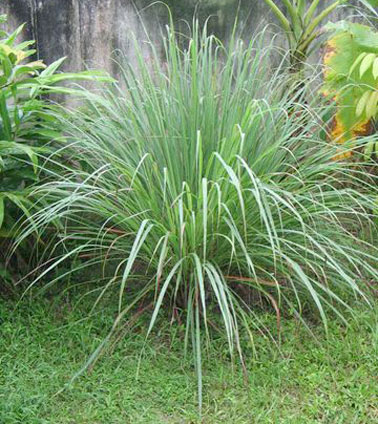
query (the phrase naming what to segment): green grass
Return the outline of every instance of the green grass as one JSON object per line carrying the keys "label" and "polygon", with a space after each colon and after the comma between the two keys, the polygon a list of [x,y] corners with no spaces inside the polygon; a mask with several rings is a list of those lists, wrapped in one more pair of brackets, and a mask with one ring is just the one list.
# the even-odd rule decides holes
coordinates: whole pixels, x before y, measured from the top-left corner
{"label": "green grass", "polygon": [[[106,308],[90,319],[81,319],[87,315],[89,305],[85,304],[73,309],[70,303],[53,304],[47,300],[32,302],[26,301],[15,310],[11,302],[0,302],[1,327],[0,364],[0,422],[5,424],[20,423],[87,424],[106,423],[198,423],[197,380],[191,357],[183,361],[180,329],[171,343],[169,328],[164,327],[152,336],[146,348],[138,378],[136,376],[148,320],[136,328],[117,345],[112,355],[102,356],[92,371],[75,380],[66,390],[54,396],[81,367],[86,356],[92,352],[105,335],[114,318],[114,308]],[[222,338],[215,340],[203,364],[203,423],[371,423],[378,422],[377,396],[378,310],[366,312],[366,307],[348,329],[331,321],[328,342],[316,323],[313,330],[318,342],[293,318],[284,319],[281,352],[261,335],[257,337],[258,353],[257,360],[250,355],[247,361],[250,377],[248,387],[244,383],[239,367],[232,367],[228,357],[227,341]],[[274,331],[274,319],[261,312],[260,319]]]}

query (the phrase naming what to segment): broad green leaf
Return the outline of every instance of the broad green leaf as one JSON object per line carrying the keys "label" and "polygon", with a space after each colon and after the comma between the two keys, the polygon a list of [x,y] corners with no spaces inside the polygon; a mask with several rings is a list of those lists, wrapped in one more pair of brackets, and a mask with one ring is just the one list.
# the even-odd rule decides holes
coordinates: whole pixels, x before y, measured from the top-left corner
{"label": "broad green leaf", "polygon": [[40,77],[45,77],[53,75],[59,68],[66,59],[66,57],[62,57],[51,64],[43,71],[41,72]]}
{"label": "broad green leaf", "polygon": [[371,91],[366,91],[360,99],[357,105],[356,109],[356,113],[357,117],[360,117],[363,113],[366,108],[367,103],[369,98],[370,98]]}
{"label": "broad green leaf", "polygon": [[375,91],[371,92],[368,99],[366,103],[366,115],[368,119],[370,119],[376,115],[377,111],[378,91]]}
{"label": "broad green leaf", "polygon": [[[59,68],[62,64],[66,58],[67,57],[62,57],[51,64],[43,70],[39,76],[39,78],[49,77],[50,76],[54,74]],[[33,97],[37,94],[38,86],[35,86],[31,91],[30,96]]]}
{"label": "broad green leaf", "polygon": [[[28,47],[35,44],[35,40],[28,40],[23,42],[17,45],[18,49],[23,50],[24,50]],[[34,50],[33,50],[34,52],[36,51]]]}
{"label": "broad green leaf", "polygon": [[[331,35],[336,36],[340,34],[349,34],[349,38],[350,44],[354,46],[359,49],[359,53],[364,52],[370,53],[374,53],[378,54],[378,40],[377,35],[373,28],[369,27],[369,26],[351,22],[347,21],[340,21],[335,23],[329,23],[325,26],[325,30],[329,31]],[[355,59],[359,56],[357,55]]]}
{"label": "broad green leaf", "polygon": [[349,73],[349,76],[352,75],[352,74],[356,68],[360,65],[361,61],[366,57],[368,53],[364,52],[360,54],[352,66]]}
{"label": "broad green leaf", "polygon": [[0,149],[5,149],[3,148],[9,149],[11,153],[16,154],[22,153],[27,155],[32,163],[34,171],[35,172],[37,172],[38,160],[38,158],[33,148],[27,145],[22,144],[20,143],[4,141],[0,141]]}
{"label": "broad green leaf", "polygon": [[57,140],[62,141],[64,138],[61,132],[43,128],[36,131],[35,134],[37,134],[47,138],[51,140]]}
{"label": "broad green leaf", "polygon": [[360,68],[360,78],[364,77],[363,76],[372,65],[376,58],[376,55],[373,53],[369,53],[371,54],[367,54],[365,58],[362,60]]}
{"label": "broad green leaf", "polygon": [[3,126],[3,137],[10,140],[12,139],[12,126],[7,106],[7,104],[4,92],[0,92],[0,115],[2,120]]}
{"label": "broad green leaf", "polygon": [[33,75],[37,70],[46,68],[42,61],[34,61],[36,62],[31,62],[27,64],[20,66],[15,67],[14,72],[14,78],[17,78],[24,75]]}
{"label": "broad green leaf", "polygon": [[378,58],[376,58],[373,65],[373,76],[376,80],[378,77]]}
{"label": "broad green leaf", "polygon": [[9,57],[12,63],[16,64],[20,62],[27,57],[28,53],[24,51],[17,48],[10,47],[9,45],[0,43],[0,49],[2,53]]}
{"label": "broad green leaf", "polygon": [[10,34],[5,42],[8,45],[12,45],[15,40],[18,36],[23,30],[25,26],[25,24],[21,24],[12,34]]}
{"label": "broad green leaf", "polygon": [[7,79],[11,76],[12,70],[13,69],[12,64],[8,56],[4,55],[0,55],[1,59],[1,68],[4,74],[4,75]]}

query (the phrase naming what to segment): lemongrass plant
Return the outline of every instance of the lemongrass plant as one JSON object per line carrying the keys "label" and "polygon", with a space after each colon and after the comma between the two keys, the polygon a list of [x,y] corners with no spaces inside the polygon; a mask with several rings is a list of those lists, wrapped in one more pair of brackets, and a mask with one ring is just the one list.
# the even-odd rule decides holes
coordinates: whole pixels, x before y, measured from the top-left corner
{"label": "lemongrass plant", "polygon": [[[199,384],[199,404],[202,391],[201,365],[204,342],[211,340],[208,313],[219,314],[231,352],[237,352],[243,364],[240,326],[250,329],[259,325],[254,303],[247,300],[255,292],[270,305],[276,315],[286,306],[300,317],[304,306],[314,304],[326,327],[329,312],[343,319],[350,295],[364,297],[364,280],[378,277],[375,261],[377,249],[357,237],[359,227],[369,221],[375,198],[368,194],[373,185],[361,178],[356,165],[333,161],[334,147],[322,141],[322,117],[327,111],[309,91],[310,83],[289,92],[284,68],[270,69],[272,48],[255,39],[248,46],[234,39],[227,47],[196,24],[185,48],[171,28],[165,39],[165,61],[161,60],[151,43],[151,61],[146,61],[136,45],[138,70],[126,63],[123,67],[123,81],[101,94],[82,91],[88,105],[62,121],[70,141],[64,148],[77,165],[71,169],[63,166],[55,175],[56,181],[38,188],[35,194],[38,209],[20,239],[35,231],[47,239],[56,228],[44,257],[46,266],[40,269],[32,285],[51,279],[46,286],[90,266],[98,266],[98,300],[111,289],[118,288],[118,314],[109,336],[89,360],[94,360],[121,322],[129,317],[133,307],[152,309],[148,335],[163,308],[186,324],[185,347],[193,349]],[[77,264],[55,278],[51,278],[51,271],[66,263]],[[247,331],[250,337],[253,343],[253,331]]]}

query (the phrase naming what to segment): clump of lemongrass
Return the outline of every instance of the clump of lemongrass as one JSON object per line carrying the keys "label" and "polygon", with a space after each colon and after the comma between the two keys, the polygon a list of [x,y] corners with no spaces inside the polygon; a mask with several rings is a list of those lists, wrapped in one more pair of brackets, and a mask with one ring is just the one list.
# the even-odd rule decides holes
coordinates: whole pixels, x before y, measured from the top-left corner
{"label": "clump of lemongrass", "polygon": [[[373,186],[361,178],[357,166],[334,161],[335,150],[322,140],[322,118],[327,109],[306,85],[291,92],[283,63],[278,69],[271,69],[272,48],[255,39],[248,46],[234,39],[228,47],[194,25],[192,37],[185,44],[177,41],[178,35],[170,28],[165,40],[165,64],[151,45],[152,61],[146,62],[137,47],[138,69],[124,63],[122,82],[100,94],[83,91],[86,107],[61,120],[70,141],[64,149],[81,166],[61,166],[55,181],[36,189],[37,210],[20,239],[35,231],[43,237],[51,236],[51,225],[56,228],[44,258],[46,262],[33,284],[43,281],[50,271],[67,262],[75,262],[68,274],[95,265],[99,268],[98,299],[111,287],[118,287],[118,315],[113,330],[135,305],[153,304],[148,334],[152,330],[163,305],[171,311],[179,310],[186,325],[185,347],[192,346],[197,370],[201,404],[201,354],[204,341],[209,340],[208,317],[210,309],[218,311],[231,352],[236,351],[242,359],[239,327],[260,325],[253,306],[242,293],[255,292],[267,300],[276,315],[285,305],[300,316],[304,304],[312,303],[326,325],[329,311],[342,319],[350,295],[364,297],[364,278],[377,278],[376,248],[358,239],[356,230],[370,219],[375,197],[368,194]],[[65,273],[49,282],[55,284]]]}

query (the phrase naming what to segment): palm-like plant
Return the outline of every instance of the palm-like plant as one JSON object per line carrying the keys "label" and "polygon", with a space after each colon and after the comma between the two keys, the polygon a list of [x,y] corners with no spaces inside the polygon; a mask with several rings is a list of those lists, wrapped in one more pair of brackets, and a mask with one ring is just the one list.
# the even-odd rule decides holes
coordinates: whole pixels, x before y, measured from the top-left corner
{"label": "palm-like plant", "polygon": [[[242,359],[239,326],[258,326],[253,303],[247,303],[248,293],[257,293],[271,303],[277,312],[286,304],[300,316],[304,304],[315,304],[326,326],[328,310],[342,317],[338,307],[346,307],[345,298],[350,293],[363,296],[363,281],[366,275],[377,278],[378,274],[374,261],[377,249],[359,240],[355,234],[361,222],[368,222],[374,199],[363,191],[369,184],[360,180],[358,171],[347,164],[332,162],[333,148],[322,142],[320,136],[322,107],[301,106],[305,91],[288,92],[283,69],[269,71],[269,49],[264,51],[256,40],[246,47],[236,40],[227,47],[195,26],[186,50],[181,50],[172,29],[165,40],[166,63],[161,64],[158,53],[151,47],[153,59],[147,63],[140,52],[138,71],[127,65],[123,68],[123,84],[101,95],[85,92],[88,108],[73,112],[64,122],[70,143],[66,150],[82,167],[73,169],[62,168],[55,181],[37,189],[38,208],[22,237],[34,231],[47,234],[52,225],[57,225],[56,248],[49,248],[46,266],[32,284],[39,282],[53,269],[68,261],[78,263],[69,273],[95,265],[104,272],[105,284],[100,276],[95,289],[99,291],[99,298],[112,287],[118,287],[118,314],[112,332],[136,304],[152,303],[153,309],[148,333],[152,330],[163,305],[186,320],[185,346],[192,345],[197,369],[201,404],[201,346],[209,336],[209,313],[218,313],[223,324],[231,352],[236,348]],[[65,246],[63,253],[59,254],[59,246]]]}
{"label": "palm-like plant", "polygon": [[325,19],[340,5],[349,0],[337,0],[332,2],[323,10],[317,15],[317,9],[321,0],[281,0],[285,8],[286,14],[278,7],[276,0],[263,0],[270,8],[278,20],[287,37],[289,46],[291,67],[292,71],[297,72],[303,69],[303,65],[307,58],[310,46],[319,34],[318,28],[321,22]]}

